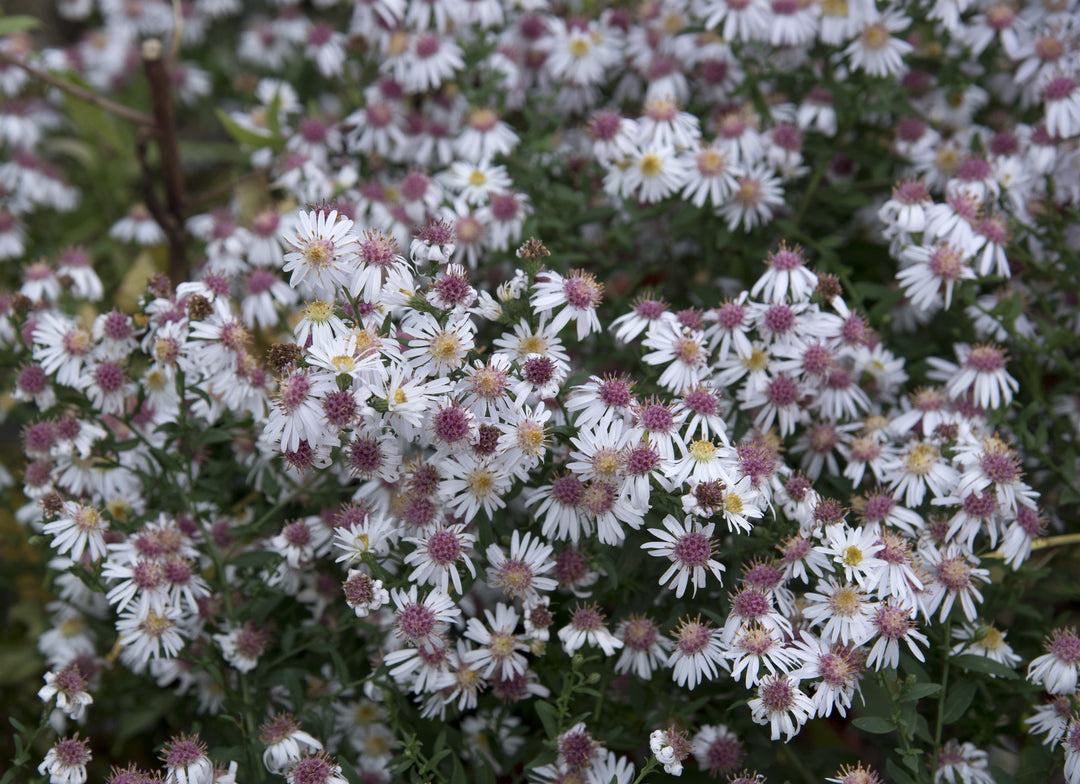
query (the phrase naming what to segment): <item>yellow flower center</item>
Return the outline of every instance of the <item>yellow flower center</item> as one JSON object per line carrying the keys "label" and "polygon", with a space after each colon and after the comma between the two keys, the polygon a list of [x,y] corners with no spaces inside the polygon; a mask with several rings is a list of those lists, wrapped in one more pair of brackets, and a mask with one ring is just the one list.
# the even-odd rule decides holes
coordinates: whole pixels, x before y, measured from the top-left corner
{"label": "yellow flower center", "polygon": [[445,361],[453,359],[458,355],[460,347],[460,342],[455,334],[448,332],[443,332],[438,335],[431,341],[430,348],[432,356],[439,361]]}
{"label": "yellow flower center", "polygon": [[688,450],[692,458],[698,462],[707,462],[712,460],[716,457],[717,449],[712,442],[704,440],[695,440],[690,445]]}
{"label": "yellow flower center", "polygon": [[306,307],[303,312],[304,316],[316,323],[323,323],[328,322],[333,315],[333,310],[330,304],[321,300],[315,300]]}
{"label": "yellow flower center", "polygon": [[649,178],[655,178],[661,173],[663,166],[663,162],[659,155],[652,153],[645,153],[639,162],[638,166],[643,176]]}
{"label": "yellow flower center", "polygon": [[586,56],[591,48],[588,39],[578,37],[569,41],[568,50],[571,56],[576,59],[580,59]]}
{"label": "yellow flower center", "polygon": [[853,545],[850,546],[844,551],[842,560],[845,565],[851,567],[857,567],[864,559],[864,555],[862,551],[859,547]]}

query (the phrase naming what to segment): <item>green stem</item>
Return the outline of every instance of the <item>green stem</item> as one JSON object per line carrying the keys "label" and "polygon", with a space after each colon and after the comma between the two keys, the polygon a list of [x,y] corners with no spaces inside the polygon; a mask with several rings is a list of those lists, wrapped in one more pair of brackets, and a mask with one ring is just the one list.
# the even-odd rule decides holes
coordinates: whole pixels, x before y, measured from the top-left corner
{"label": "green stem", "polygon": [[944,662],[940,696],[939,696],[937,716],[934,740],[934,751],[936,759],[940,749],[945,705],[950,667],[951,627],[951,617],[946,622],[944,633]]}
{"label": "green stem", "polygon": [[801,225],[802,220],[812,201],[815,193],[818,188],[827,168],[827,164],[823,163],[819,163],[812,173],[811,178],[799,207],[792,219],[793,224],[797,227]]}
{"label": "green stem", "polygon": [[644,767],[643,766],[631,784],[641,784],[649,773],[651,773],[659,764],[655,756],[651,756]]}

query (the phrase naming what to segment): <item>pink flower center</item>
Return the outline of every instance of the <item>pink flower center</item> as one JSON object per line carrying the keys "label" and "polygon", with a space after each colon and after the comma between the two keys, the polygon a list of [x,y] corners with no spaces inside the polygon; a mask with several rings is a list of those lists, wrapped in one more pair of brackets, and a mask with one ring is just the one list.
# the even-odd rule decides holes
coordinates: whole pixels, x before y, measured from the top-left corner
{"label": "pink flower center", "polygon": [[997,347],[990,345],[972,347],[965,364],[980,373],[995,373],[1005,368],[1005,360],[1004,353]]}
{"label": "pink flower center", "polygon": [[454,562],[462,554],[462,547],[457,535],[453,531],[443,530],[434,532],[428,540],[426,546],[428,555],[437,566],[446,566]]}
{"label": "pink flower center", "polygon": [[712,555],[712,545],[709,539],[702,532],[691,532],[680,536],[673,549],[672,555],[685,567],[696,568],[706,566]]}
{"label": "pink flower center", "polygon": [[573,475],[567,475],[553,480],[552,486],[551,495],[555,502],[564,507],[575,507],[581,502],[583,495],[583,486],[579,479]]}
{"label": "pink flower center", "polygon": [[348,463],[351,471],[358,475],[372,474],[381,468],[383,464],[382,454],[377,440],[372,438],[358,438],[350,444],[348,454]]}
{"label": "pink flower center", "polygon": [[1054,657],[1067,664],[1074,665],[1080,662],[1080,640],[1072,629],[1065,630],[1055,630],[1055,636],[1049,647],[1049,651]]}
{"label": "pink flower center", "polygon": [[614,378],[602,380],[598,385],[598,397],[607,407],[624,408],[629,406],[632,400],[632,394],[630,385],[625,380]]}
{"label": "pink flower center", "polygon": [[781,713],[793,707],[795,702],[794,697],[794,690],[789,680],[784,676],[778,676],[763,682],[760,691],[760,697],[764,706],[769,713]]}
{"label": "pink flower center", "polygon": [[779,376],[769,382],[766,388],[766,398],[773,405],[779,408],[793,406],[798,401],[799,393],[799,388],[795,381],[785,376]]}
{"label": "pink flower center", "polygon": [[414,602],[403,608],[398,615],[398,626],[404,635],[414,641],[420,641],[430,635],[435,626],[436,619],[434,613],[424,604]]}

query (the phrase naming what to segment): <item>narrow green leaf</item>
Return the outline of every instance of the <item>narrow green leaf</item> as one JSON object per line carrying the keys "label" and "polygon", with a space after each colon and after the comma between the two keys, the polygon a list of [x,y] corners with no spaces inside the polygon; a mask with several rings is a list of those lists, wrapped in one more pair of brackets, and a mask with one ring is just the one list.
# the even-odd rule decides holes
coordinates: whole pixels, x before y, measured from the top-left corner
{"label": "narrow green leaf", "polygon": [[217,109],[216,114],[228,133],[239,143],[255,149],[273,146],[274,142],[271,136],[260,134],[241,125],[221,109]]}
{"label": "narrow green leaf", "polygon": [[41,25],[40,20],[34,17],[27,15],[14,15],[0,17],[0,36],[4,36],[36,29]]}

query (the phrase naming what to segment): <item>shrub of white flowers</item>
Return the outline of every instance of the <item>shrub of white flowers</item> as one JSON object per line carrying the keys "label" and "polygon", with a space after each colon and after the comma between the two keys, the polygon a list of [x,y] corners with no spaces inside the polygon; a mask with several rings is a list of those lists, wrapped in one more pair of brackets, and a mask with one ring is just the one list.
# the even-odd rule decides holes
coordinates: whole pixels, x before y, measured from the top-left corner
{"label": "shrub of white flowers", "polygon": [[0,699],[7,709],[1,784],[497,782],[631,784],[664,779],[922,784],[1080,783],[1078,443],[1080,416],[1080,7],[1075,0],[1022,4],[999,0],[646,0],[613,4],[535,0],[58,0],[0,20],[0,385],[6,393]]}

